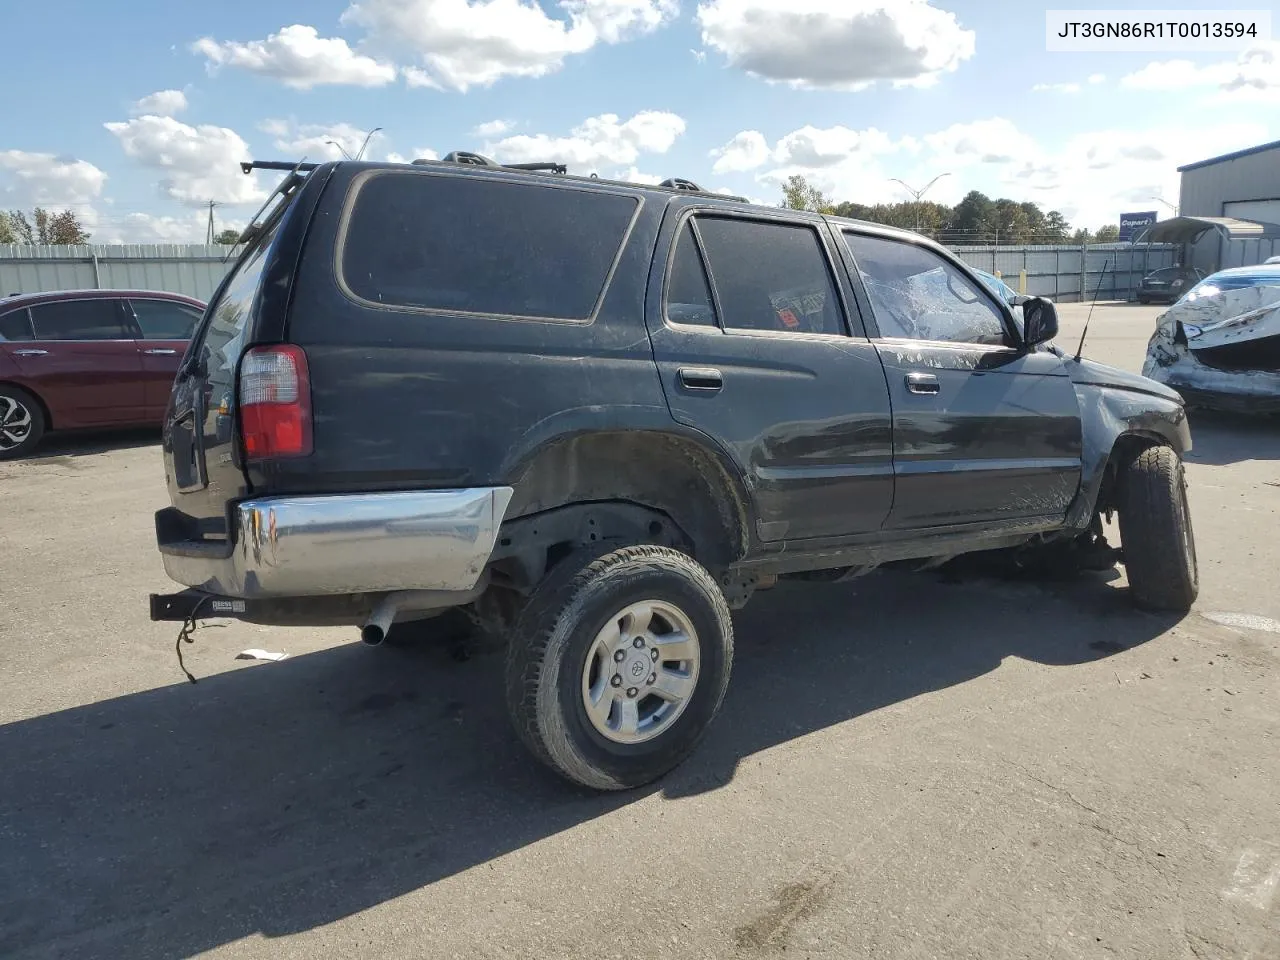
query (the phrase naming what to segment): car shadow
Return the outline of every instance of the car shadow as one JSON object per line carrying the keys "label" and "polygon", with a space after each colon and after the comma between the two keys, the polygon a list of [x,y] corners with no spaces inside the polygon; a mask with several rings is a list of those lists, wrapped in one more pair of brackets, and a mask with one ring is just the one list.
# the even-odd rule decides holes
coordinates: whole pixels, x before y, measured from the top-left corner
{"label": "car shadow", "polygon": [[161,437],[158,426],[107,431],[59,432],[45,437],[25,459],[38,461],[58,458],[86,456],[117,450],[159,445]]}
{"label": "car shadow", "polygon": [[[738,614],[735,671],[722,713],[698,752],[662,782],[644,790],[602,796],[572,788],[541,768],[517,742],[502,708],[500,654],[488,651],[458,663],[443,648],[370,649],[355,643],[35,717],[0,727],[0,765],[8,785],[0,812],[0,956],[187,957],[253,934],[277,938],[328,924],[575,827],[659,791],[670,799],[700,794],[730,784],[741,761],[766,749],[991,672],[1010,656],[1065,670],[1131,649],[1163,633],[1174,621],[1136,612],[1122,591],[1097,578],[1042,584],[884,573],[846,584],[782,583]],[[217,645],[220,631],[210,630],[196,642]]]}
{"label": "car shadow", "polygon": [[1280,417],[1233,414],[1215,411],[1193,410],[1189,415],[1193,445],[1193,449],[1185,458],[1188,462],[1210,465],[1226,465],[1249,460],[1280,460]]}

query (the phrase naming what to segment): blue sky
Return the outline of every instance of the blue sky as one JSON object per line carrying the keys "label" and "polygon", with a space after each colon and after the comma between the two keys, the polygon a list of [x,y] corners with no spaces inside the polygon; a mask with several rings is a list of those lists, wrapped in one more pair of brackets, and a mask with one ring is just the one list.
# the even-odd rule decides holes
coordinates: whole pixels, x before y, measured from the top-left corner
{"label": "blue sky", "polygon": [[905,199],[893,176],[917,186],[944,172],[928,198],[953,203],[971,188],[1059,209],[1077,226],[1115,222],[1122,210],[1157,209],[1153,194],[1177,202],[1177,165],[1280,137],[1280,48],[1267,42],[1241,53],[1046,53],[1044,6],[989,0],[332,0],[179,4],[133,0],[129,5],[13,3],[5,16],[6,35],[32,39],[6,47],[7,75],[28,78],[0,111],[0,206],[73,205],[99,240],[184,241],[203,239],[203,201],[218,200],[218,222],[237,226],[254,208],[269,180],[243,177],[234,166],[239,159],[337,156],[336,139],[353,153],[367,131],[379,126],[366,155],[380,159],[471,148],[507,160],[561,160],[577,171],[642,180],[681,176],[705,186],[776,203],[784,177],[799,172],[837,198],[871,202]]}

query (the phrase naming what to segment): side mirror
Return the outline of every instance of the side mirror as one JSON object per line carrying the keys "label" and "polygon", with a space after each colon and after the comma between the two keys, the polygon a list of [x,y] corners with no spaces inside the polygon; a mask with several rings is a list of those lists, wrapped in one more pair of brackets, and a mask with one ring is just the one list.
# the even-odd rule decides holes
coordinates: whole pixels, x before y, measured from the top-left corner
{"label": "side mirror", "polygon": [[1041,297],[1030,297],[1022,304],[1023,320],[1023,335],[1024,345],[1029,348],[1050,341],[1058,335],[1059,325],[1055,306],[1052,301]]}

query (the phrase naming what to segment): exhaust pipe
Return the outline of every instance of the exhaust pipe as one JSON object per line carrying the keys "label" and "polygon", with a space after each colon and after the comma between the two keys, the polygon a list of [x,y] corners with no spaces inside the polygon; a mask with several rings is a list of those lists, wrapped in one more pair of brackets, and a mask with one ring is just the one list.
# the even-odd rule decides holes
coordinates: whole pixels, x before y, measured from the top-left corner
{"label": "exhaust pipe", "polygon": [[384,641],[394,619],[402,597],[401,593],[390,593],[385,596],[374,608],[369,618],[362,627],[360,636],[363,643],[373,646],[379,645]]}
{"label": "exhaust pipe", "polygon": [[376,604],[361,629],[360,637],[363,643],[373,646],[383,643],[398,613],[406,612],[410,621],[427,610],[438,610],[473,602],[487,589],[489,581],[487,573],[481,577],[473,588],[467,591],[405,590],[387,593]]}

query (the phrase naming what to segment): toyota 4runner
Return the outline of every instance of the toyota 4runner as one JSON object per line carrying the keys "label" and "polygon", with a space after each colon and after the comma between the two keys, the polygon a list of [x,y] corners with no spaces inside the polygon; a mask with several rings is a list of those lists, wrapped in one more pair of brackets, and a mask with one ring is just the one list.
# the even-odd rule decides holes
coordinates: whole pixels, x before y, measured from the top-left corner
{"label": "toyota 4runner", "polygon": [[[437,161],[243,165],[288,173],[242,237],[245,248],[204,314],[172,389],[162,443],[171,505],[156,513],[157,541],[167,575],[189,589],[151,599],[152,619],[191,622],[227,616],[270,625],[354,625],[373,644],[408,622],[458,613],[506,640],[506,698],[519,737],[560,775],[597,790],[633,787],[661,776],[693,752],[724,698],[733,656],[731,611],[784,576],[850,578],[890,563],[929,567],[973,551],[1049,552],[1068,563],[1125,565],[1133,599],[1147,607],[1185,611],[1197,596],[1197,566],[1181,461],[1191,441],[1180,395],[1155,381],[1060,352],[1053,303],[1020,296],[1020,317],[950,252],[912,233],[818,214],[758,206],[674,180],[655,187],[570,176],[558,165],[506,168],[470,154]],[[1101,517],[1119,513],[1120,550],[1106,544]]]}

